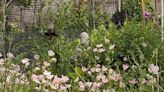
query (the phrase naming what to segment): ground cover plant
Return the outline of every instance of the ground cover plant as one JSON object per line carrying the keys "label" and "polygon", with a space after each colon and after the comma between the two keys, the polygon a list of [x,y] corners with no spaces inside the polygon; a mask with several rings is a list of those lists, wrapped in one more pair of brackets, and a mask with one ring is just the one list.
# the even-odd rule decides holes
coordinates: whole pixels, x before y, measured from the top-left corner
{"label": "ground cover plant", "polygon": [[[106,14],[97,14],[95,21],[95,27],[91,26],[93,22],[90,22],[90,17],[93,17],[87,9],[91,6],[87,6],[89,2],[86,1],[84,5],[85,7],[81,9],[81,13],[80,18],[76,18],[79,13],[74,11],[75,7],[73,2],[69,3],[70,4],[65,3],[59,7],[59,10],[56,10],[57,14],[52,16],[50,11],[49,16],[45,16],[57,27],[55,29],[59,36],[53,37],[50,44],[49,39],[45,34],[45,30],[49,30],[48,29],[45,22],[40,23],[35,27],[27,28],[27,32],[23,32],[15,23],[11,23],[11,31],[6,37],[4,34],[1,34],[5,39],[9,43],[7,44],[8,48],[6,50],[4,46],[4,48],[0,53],[0,91],[5,92],[164,92],[164,48],[164,43],[160,39],[160,28],[154,24],[152,20],[148,20],[146,24],[142,24],[144,23],[135,18],[130,19],[126,19],[123,26],[118,30],[117,26],[108,18],[109,25],[106,24],[106,19],[99,19],[105,16],[106,18]],[[3,18],[1,29],[2,29],[2,33],[4,32],[5,28],[5,18]],[[44,17],[44,12],[41,12],[41,18]]]}

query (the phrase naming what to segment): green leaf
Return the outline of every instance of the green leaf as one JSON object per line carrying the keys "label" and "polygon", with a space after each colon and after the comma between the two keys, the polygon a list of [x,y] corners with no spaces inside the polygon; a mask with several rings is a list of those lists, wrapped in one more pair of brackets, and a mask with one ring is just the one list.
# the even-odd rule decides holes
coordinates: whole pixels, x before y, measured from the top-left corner
{"label": "green leaf", "polygon": [[84,74],[80,67],[76,67],[76,69],[75,69],[78,73],[80,76],[84,76]]}
{"label": "green leaf", "polygon": [[78,76],[76,73],[69,73],[69,75],[71,78],[75,80]]}

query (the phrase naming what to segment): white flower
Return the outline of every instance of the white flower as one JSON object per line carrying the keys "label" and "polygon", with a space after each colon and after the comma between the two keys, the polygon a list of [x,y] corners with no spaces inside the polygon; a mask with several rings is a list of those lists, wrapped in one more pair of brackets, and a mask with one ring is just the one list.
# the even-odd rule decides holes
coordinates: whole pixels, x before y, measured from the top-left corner
{"label": "white flower", "polygon": [[99,51],[99,53],[105,52],[105,49],[104,48],[100,48]]}
{"label": "white flower", "polygon": [[53,58],[49,61],[52,62],[57,62],[57,59],[55,58]]}
{"label": "white flower", "polygon": [[83,67],[81,68],[83,72],[86,72],[87,70],[87,68],[85,67]]}
{"label": "white flower", "polygon": [[47,62],[43,62],[43,63],[45,67],[49,67],[50,65],[51,64]]}
{"label": "white flower", "polygon": [[107,68],[105,66],[102,66],[102,71],[105,71],[103,72],[107,71]]}
{"label": "white flower", "polygon": [[54,76],[50,74],[52,73],[46,70],[44,70],[43,74],[45,75],[47,79],[52,79],[53,77]]}
{"label": "white flower", "polygon": [[95,55],[95,59],[98,60],[101,58],[97,56],[96,57]]}
{"label": "white flower", "polygon": [[84,44],[88,43],[89,36],[86,32],[82,32],[80,35],[81,39],[81,43]]}
{"label": "white flower", "polygon": [[110,40],[106,38],[104,39],[106,44],[110,42]]}
{"label": "white flower", "polygon": [[24,64],[28,63],[30,59],[26,58],[24,58],[24,60],[23,58],[21,62]]}
{"label": "white flower", "polygon": [[123,57],[123,61],[128,61],[128,58],[127,57]]}
{"label": "white flower", "polygon": [[103,44],[100,44],[96,45],[97,48],[99,48],[103,47]]}
{"label": "white flower", "polygon": [[0,53],[0,57],[2,57],[2,53]]}
{"label": "white flower", "polygon": [[12,82],[11,78],[12,78],[9,74],[6,79],[7,84],[8,83],[11,83]]}
{"label": "white flower", "polygon": [[115,44],[111,45],[109,48],[110,50],[114,49],[115,45]]}
{"label": "white flower", "polygon": [[48,56],[55,56],[55,54],[52,50],[48,50]]}
{"label": "white flower", "polygon": [[91,70],[90,68],[91,72],[95,72],[96,70],[96,68],[91,68]]}
{"label": "white flower", "polygon": [[143,47],[147,47],[147,43],[146,42],[142,42],[141,44]]}
{"label": "white flower", "polygon": [[14,55],[11,53],[7,53],[7,57],[12,59],[13,57],[14,59]]}
{"label": "white flower", "polygon": [[35,56],[34,54],[34,59],[39,60],[40,56],[36,54]]}
{"label": "white flower", "polygon": [[50,85],[51,88],[56,90],[57,89],[59,88],[59,85],[55,85],[51,84]]}
{"label": "white flower", "polygon": [[62,83],[65,83],[70,80],[69,79],[67,76],[63,76],[63,74],[61,79]]}
{"label": "white flower", "polygon": [[30,66],[30,62],[26,62],[28,63],[25,63],[26,68],[29,64]]}
{"label": "white flower", "polygon": [[35,67],[34,70],[35,71],[39,71],[41,69],[39,67]]}
{"label": "white flower", "polygon": [[98,50],[99,49],[95,48],[94,47],[93,52],[97,52]]}
{"label": "white flower", "polygon": [[78,82],[79,81],[79,77],[77,77],[74,81],[74,82]]}
{"label": "white flower", "polygon": [[92,82],[87,82],[84,84],[88,87],[91,87],[92,86]]}

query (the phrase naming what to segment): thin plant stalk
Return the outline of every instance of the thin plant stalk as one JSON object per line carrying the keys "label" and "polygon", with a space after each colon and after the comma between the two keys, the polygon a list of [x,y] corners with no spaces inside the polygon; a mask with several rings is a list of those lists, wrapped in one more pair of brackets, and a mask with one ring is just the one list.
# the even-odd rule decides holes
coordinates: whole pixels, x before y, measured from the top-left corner
{"label": "thin plant stalk", "polygon": [[144,15],[145,11],[145,1],[143,0],[141,0],[142,6],[141,5],[142,9],[142,11],[143,21],[145,25],[145,18],[144,20],[145,16],[144,18],[145,13]]}
{"label": "thin plant stalk", "polygon": [[5,37],[6,23],[6,16],[7,18],[6,11],[6,0],[3,0],[2,3],[3,4],[2,13],[3,18],[2,21],[2,26],[1,35],[2,41],[3,47],[2,45],[4,57],[5,59]]}
{"label": "thin plant stalk", "polygon": [[164,0],[161,0],[161,40],[163,43],[164,39]]}
{"label": "thin plant stalk", "polygon": [[92,27],[94,30],[95,26],[95,14],[96,16],[95,12],[96,14],[95,10],[96,12],[95,7],[96,7],[95,4],[95,0],[91,0],[91,4],[92,16]]}
{"label": "thin plant stalk", "polygon": [[118,5],[118,9],[120,13],[121,10],[121,0],[119,0]]}

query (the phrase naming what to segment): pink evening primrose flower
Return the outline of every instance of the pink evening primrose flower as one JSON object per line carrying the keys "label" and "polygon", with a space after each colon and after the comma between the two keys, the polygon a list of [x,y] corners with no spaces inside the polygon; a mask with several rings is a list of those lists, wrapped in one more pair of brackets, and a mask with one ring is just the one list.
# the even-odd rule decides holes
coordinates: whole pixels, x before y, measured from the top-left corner
{"label": "pink evening primrose flower", "polygon": [[139,82],[135,79],[128,81],[132,84],[137,84]]}
{"label": "pink evening primrose flower", "polygon": [[40,82],[38,76],[34,74],[33,73],[31,78],[35,83],[40,84]]}
{"label": "pink evening primrose flower", "polygon": [[67,87],[63,85],[60,85],[60,90],[64,91],[65,90],[66,92]]}
{"label": "pink evening primrose flower", "polygon": [[150,63],[148,70],[149,72],[154,74],[158,74],[159,68],[157,65],[151,64]]}
{"label": "pink evening primrose flower", "polygon": [[0,61],[0,65],[4,65],[4,59],[1,58]]}
{"label": "pink evening primrose flower", "polygon": [[121,66],[124,68],[122,69],[126,71],[129,67],[129,65],[128,64],[124,64]]}

